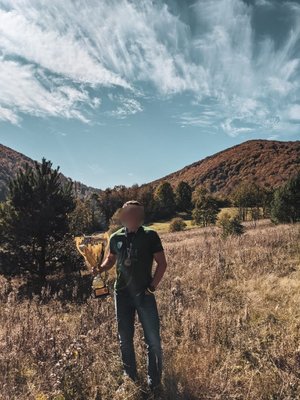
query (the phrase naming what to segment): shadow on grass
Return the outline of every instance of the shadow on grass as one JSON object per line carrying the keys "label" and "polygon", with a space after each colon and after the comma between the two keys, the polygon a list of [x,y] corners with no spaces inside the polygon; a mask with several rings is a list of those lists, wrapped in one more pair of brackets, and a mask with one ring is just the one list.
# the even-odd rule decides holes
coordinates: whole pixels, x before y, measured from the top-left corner
{"label": "shadow on grass", "polygon": [[91,286],[93,277],[91,275],[69,274],[71,275],[51,276],[47,276],[46,281],[42,281],[37,277],[32,277],[19,286],[17,296],[18,300],[27,299],[31,299],[37,295],[42,303],[47,303],[53,299],[64,302],[78,303],[79,304],[84,303],[92,294],[92,290]]}
{"label": "shadow on grass", "polygon": [[177,376],[170,371],[166,370],[168,371],[165,371],[164,380],[164,394],[163,399],[166,400],[202,400],[202,398],[191,393],[188,388],[182,386],[179,382],[178,376]]}

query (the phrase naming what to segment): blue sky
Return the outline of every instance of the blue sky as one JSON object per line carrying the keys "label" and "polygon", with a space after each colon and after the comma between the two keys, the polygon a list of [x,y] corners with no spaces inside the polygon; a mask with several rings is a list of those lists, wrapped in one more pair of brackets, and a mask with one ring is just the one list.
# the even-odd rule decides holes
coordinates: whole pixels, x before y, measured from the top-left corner
{"label": "blue sky", "polygon": [[100,188],[144,183],[163,176],[216,152],[250,139],[300,140],[300,2],[279,0],[170,0],[166,1],[136,0],[0,0],[0,142],[37,160],[46,157],[67,176],[92,186]]}

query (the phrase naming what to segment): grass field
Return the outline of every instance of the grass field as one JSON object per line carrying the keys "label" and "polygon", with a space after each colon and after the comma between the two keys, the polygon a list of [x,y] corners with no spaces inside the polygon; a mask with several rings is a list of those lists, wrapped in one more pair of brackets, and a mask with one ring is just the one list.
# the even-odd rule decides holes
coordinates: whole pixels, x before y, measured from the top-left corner
{"label": "grass field", "polygon": [[[244,400],[275,400],[300,399],[300,224],[273,226],[268,220],[261,220],[255,228],[247,222],[244,236],[222,239],[217,228],[198,228],[176,233],[161,233],[168,262],[168,268],[156,294],[161,320],[161,332],[164,355],[163,388],[165,400],[237,399]],[[0,400],[28,399],[37,400],[141,399],[146,382],[146,351],[141,327],[137,318],[135,343],[138,366],[143,379],[135,386],[122,377],[112,296],[102,300],[89,298],[89,281],[84,277],[67,281],[56,294],[50,294],[50,288],[44,288],[40,297],[36,294],[30,299],[22,281],[15,279],[10,282],[0,277]],[[64,295],[68,289],[69,301]]]}
{"label": "grass field", "polygon": [[[160,233],[165,233],[169,232],[169,227],[171,220],[167,220],[169,221],[159,222],[154,222],[147,225],[148,226],[156,230]],[[232,216],[238,215],[238,208],[236,207],[225,207],[220,210],[220,211],[218,215],[218,219],[224,212],[228,213]],[[186,230],[191,229],[198,228],[198,226],[192,224],[192,220],[188,219],[185,219],[185,223],[187,224],[186,229]]]}
{"label": "grass field", "polygon": [[[154,222],[150,224],[146,225],[148,226],[160,233],[165,233],[169,231],[170,220],[165,222]],[[193,225],[191,222],[191,220],[185,220],[185,222],[187,225],[186,229],[188,230],[189,229],[197,228],[197,225]]]}

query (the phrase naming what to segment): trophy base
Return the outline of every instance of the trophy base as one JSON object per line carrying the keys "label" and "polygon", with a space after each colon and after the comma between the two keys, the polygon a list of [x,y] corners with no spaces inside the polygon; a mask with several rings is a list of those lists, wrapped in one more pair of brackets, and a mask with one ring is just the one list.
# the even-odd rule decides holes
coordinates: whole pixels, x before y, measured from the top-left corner
{"label": "trophy base", "polygon": [[101,288],[99,288],[93,289],[95,299],[96,298],[103,297],[108,295],[110,294],[109,292],[109,288],[105,286]]}

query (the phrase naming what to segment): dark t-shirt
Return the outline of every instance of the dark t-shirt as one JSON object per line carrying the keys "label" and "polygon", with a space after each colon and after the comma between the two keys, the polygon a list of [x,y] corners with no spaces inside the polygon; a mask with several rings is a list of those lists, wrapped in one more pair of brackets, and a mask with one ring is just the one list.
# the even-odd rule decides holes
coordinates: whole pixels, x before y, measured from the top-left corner
{"label": "dark t-shirt", "polygon": [[[145,290],[152,280],[153,253],[164,250],[158,233],[154,230],[145,226],[141,225],[138,229],[136,233],[128,233],[127,238],[125,226],[121,228],[112,234],[109,241],[110,251],[117,256],[116,267],[117,273],[117,277],[115,281],[114,288],[116,291],[125,287],[129,288],[130,292],[135,294]],[[125,266],[124,261],[128,256],[126,248],[127,248],[132,241],[131,266]]]}

